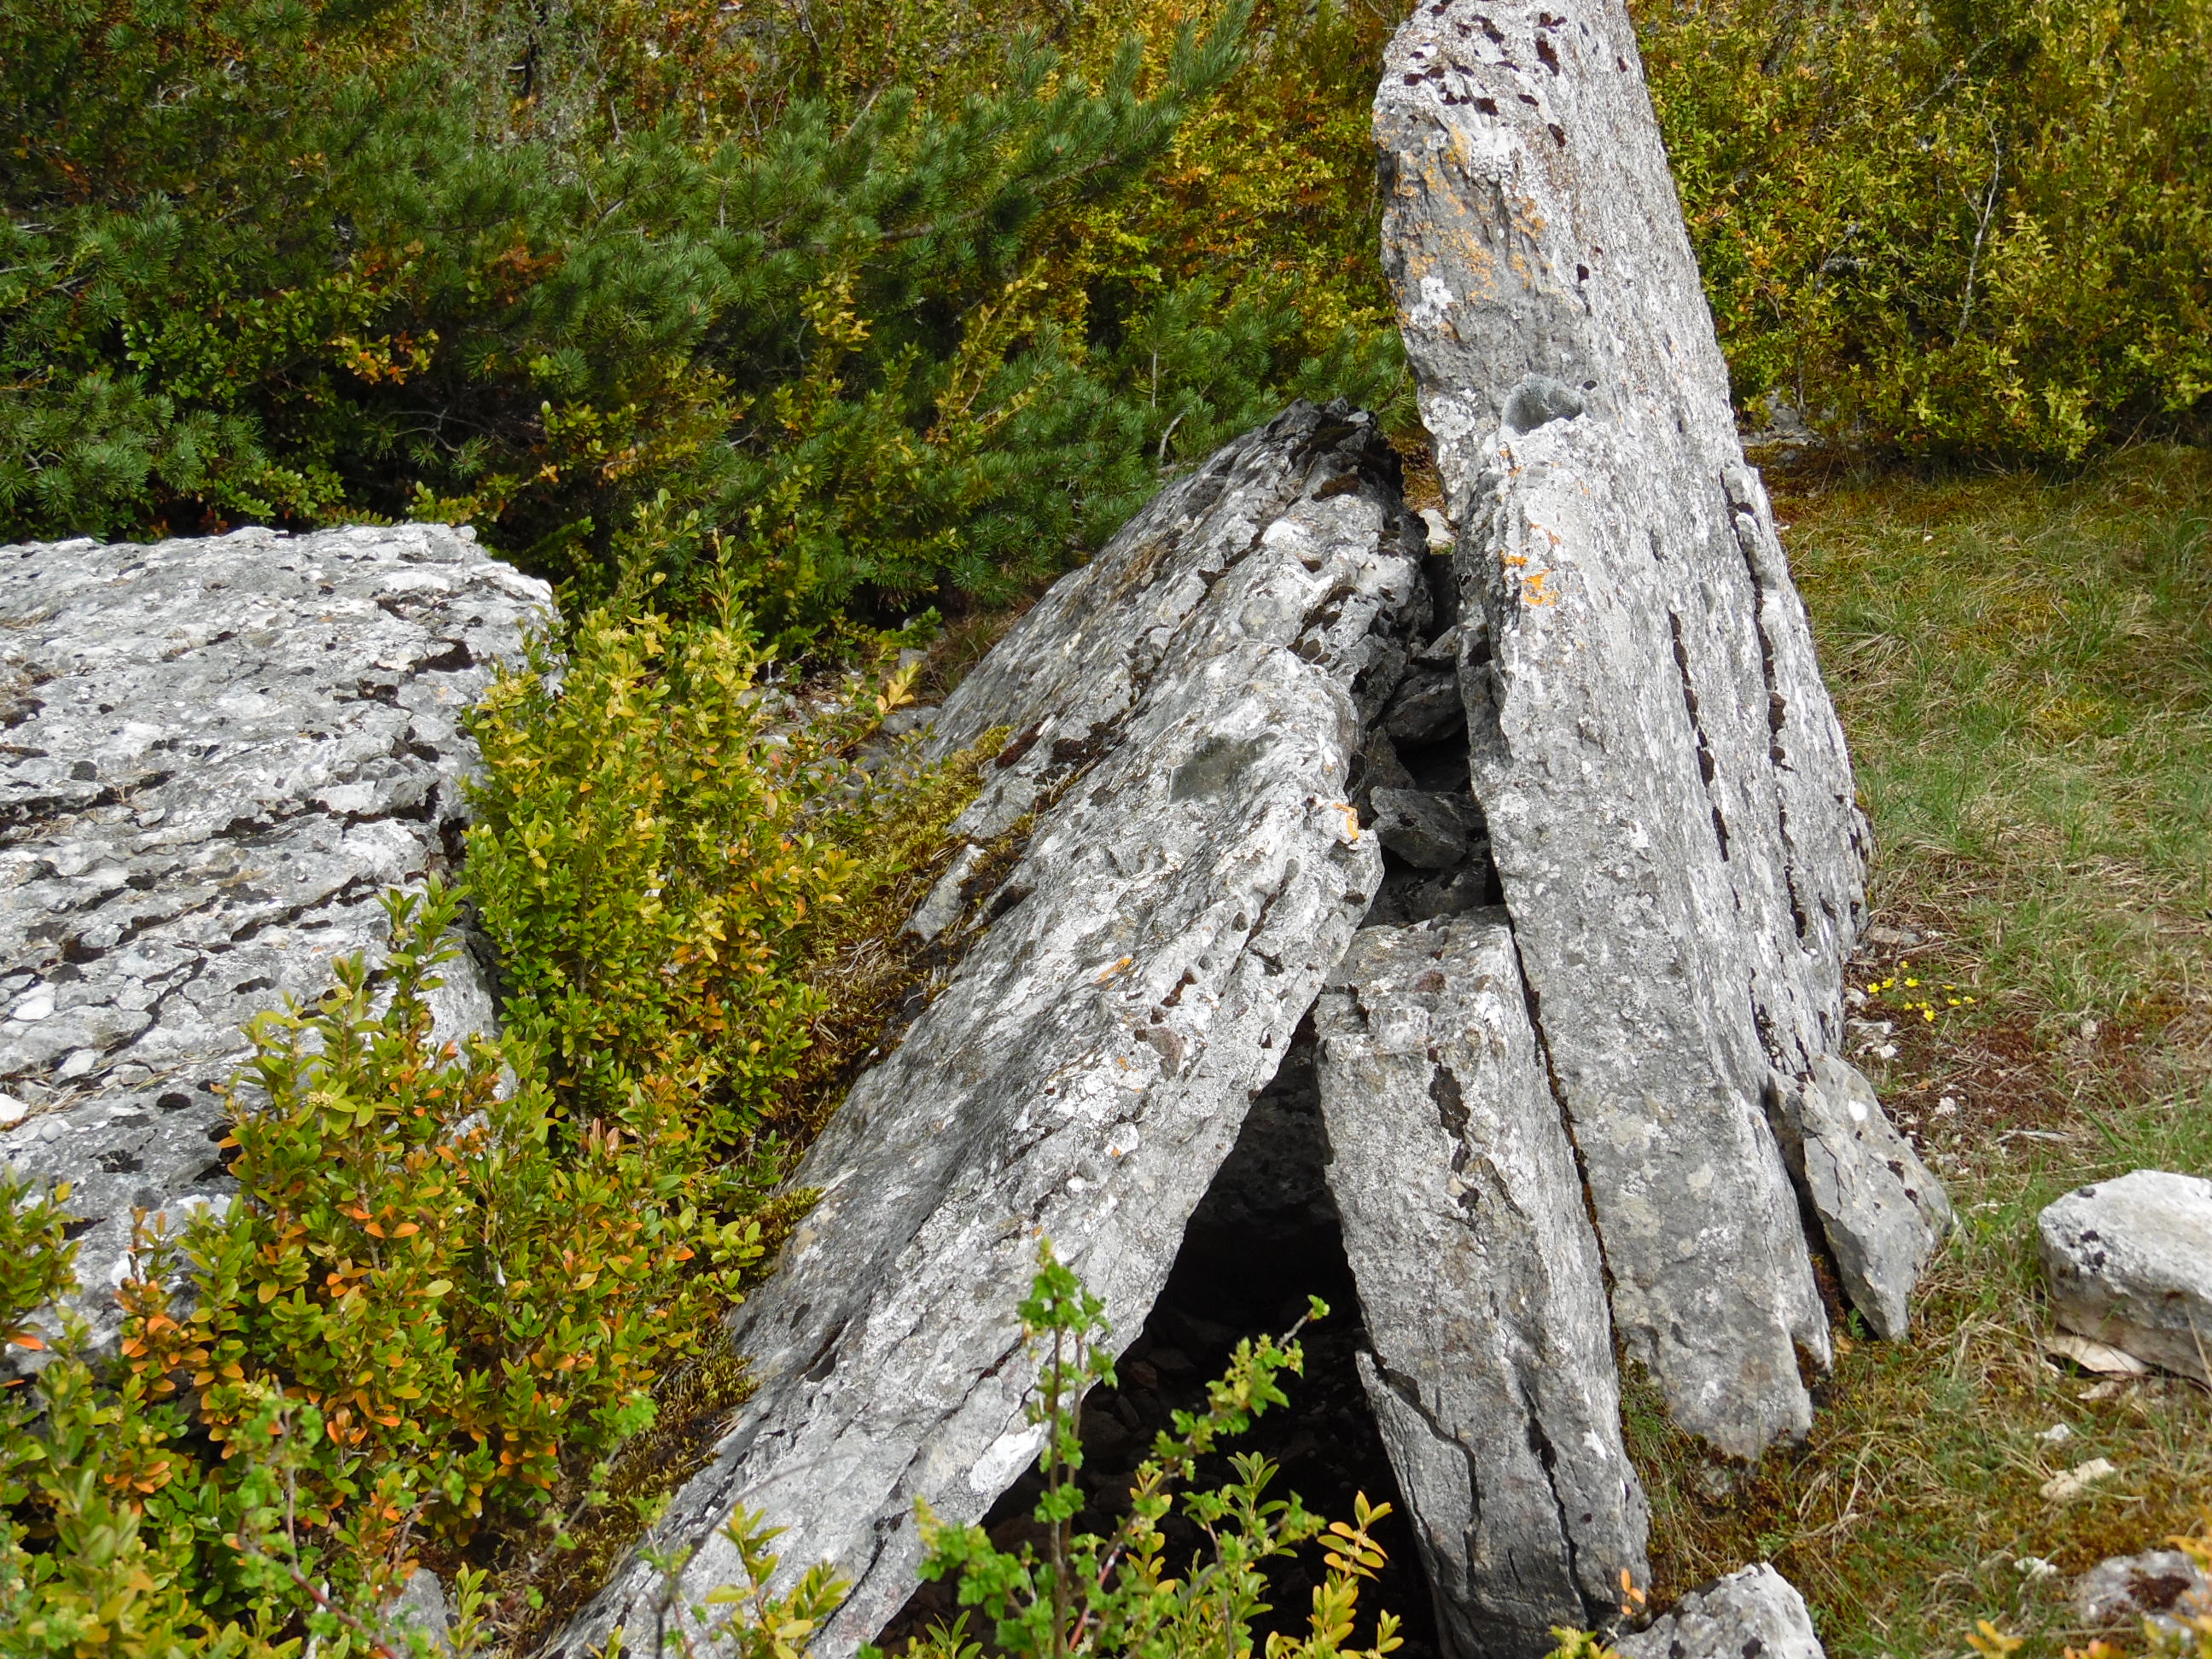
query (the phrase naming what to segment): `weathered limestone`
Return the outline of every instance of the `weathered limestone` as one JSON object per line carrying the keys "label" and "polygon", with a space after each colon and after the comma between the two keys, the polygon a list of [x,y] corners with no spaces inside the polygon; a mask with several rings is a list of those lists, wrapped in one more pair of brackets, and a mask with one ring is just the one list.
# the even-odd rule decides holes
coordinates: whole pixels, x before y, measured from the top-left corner
{"label": "weathered limestone", "polygon": [[[1036,1367],[1023,1348],[1013,1306],[1046,1235],[1103,1299],[1117,1330],[1133,1337],[1174,1260],[1185,1224],[1377,889],[1380,856],[1346,798],[1360,725],[1394,684],[1428,605],[1418,571],[1426,532],[1397,499],[1395,461],[1368,417],[1301,405],[1168,489],[1096,559],[1050,592],[939,711],[935,743],[942,752],[1002,726],[1015,732],[960,827],[982,844],[1036,814],[1025,850],[994,890],[973,894],[938,936],[966,953],[895,1049],[858,1084],[796,1177],[825,1193],[737,1326],[759,1386],[707,1468],[678,1493],[655,1541],[695,1547],[682,1589],[694,1601],[737,1572],[718,1529],[736,1505],[766,1512],[790,1575],[826,1560],[855,1585],[814,1650],[834,1657],[873,1635],[912,1590],[917,1497],[952,1522],[973,1521],[1033,1458],[1041,1440],[1021,1411]],[[659,1577],[633,1563],[556,1644],[578,1656],[621,1623],[640,1646]]]}
{"label": "weathered limestone", "polygon": [[2161,1171],[2138,1170],[2118,1179],[2076,1188],[2045,1208],[2039,1219],[2042,1261],[2057,1319],[2066,1328],[2161,1367],[2212,1384],[2212,1179]]}
{"label": "weathered limestone", "polygon": [[1374,1352],[1362,1368],[1376,1415],[1410,1509],[1450,1650],[1512,1659],[1548,1650],[1551,1626],[1602,1625],[1618,1607],[1622,1576],[1647,1583],[1645,1500],[1621,1443],[1619,1392],[1600,1261],[1571,1149],[1544,1072],[1509,928],[1497,912],[1480,912],[1406,927],[1365,928],[1333,974],[1316,1011],[1321,1097],[1334,1156],[1328,1171]]}
{"label": "weathered limestone", "polygon": [[[1458,658],[1479,799],[1552,1065],[1588,1177],[1621,1337],[1662,1386],[1675,1419],[1727,1453],[1746,1456],[1810,1425],[1799,1358],[1824,1368],[1829,1346],[1789,1176],[1765,1109],[1771,1091],[1802,1086],[1841,1041],[1841,971],[1860,920],[1866,842],[1844,745],[1763,489],[1737,446],[1726,381],[1624,9],[1617,0],[1428,0],[1391,43],[1375,115],[1389,184],[1383,247],[1455,530],[1464,607]],[[1857,1209],[1832,1207],[1831,1246],[1863,1251]],[[1845,1139],[1835,1155],[1863,1164],[1881,1148]],[[1912,1206],[1887,1225],[1929,1226]]]}
{"label": "weathered limestone", "polygon": [[1909,1335],[1911,1291],[1954,1217],[1947,1194],[1910,1143],[1886,1118],[1870,1084],[1853,1066],[1835,1054],[1820,1054],[1813,1061],[1813,1077],[1802,1086],[1777,1077],[1770,1100],[1770,1115],[1789,1167],[1818,1215],[1846,1293],[1878,1337],[1899,1341]]}
{"label": "weathered limestone", "polygon": [[1622,1638],[1613,1644],[1625,1659],[1824,1659],[1824,1652],[1800,1592],[1770,1565],[1763,1563],[1737,1571],[1685,1597],[1644,1632]]}
{"label": "weathered limestone", "polygon": [[2185,1637],[2192,1633],[2185,1621],[2212,1615],[2212,1578],[2193,1557],[2178,1549],[2107,1558],[2077,1577],[2069,1597],[2079,1623],[2094,1629],[2121,1628],[2131,1636],[2140,1631],[2146,1619],[2164,1635]]}
{"label": "weathered limestone", "polygon": [[[551,613],[550,590],[483,554],[466,532],[408,525],[292,537],[264,530],[143,546],[74,542],[0,548],[0,657],[9,738],[0,766],[0,1085],[32,1112],[0,1138],[0,1157],[41,1177],[71,1181],[70,1211],[94,1224],[78,1238],[79,1308],[105,1342],[120,1319],[110,1292],[125,1271],[134,1206],[170,1214],[228,1198],[216,1089],[246,1052],[240,1027],[253,1013],[327,988],[332,959],[381,945],[380,893],[452,866],[465,815],[461,785],[476,757],[459,723],[501,660],[520,658],[525,629]],[[483,975],[465,959],[446,969],[441,1019],[449,1031],[479,1028],[493,1013]]]}

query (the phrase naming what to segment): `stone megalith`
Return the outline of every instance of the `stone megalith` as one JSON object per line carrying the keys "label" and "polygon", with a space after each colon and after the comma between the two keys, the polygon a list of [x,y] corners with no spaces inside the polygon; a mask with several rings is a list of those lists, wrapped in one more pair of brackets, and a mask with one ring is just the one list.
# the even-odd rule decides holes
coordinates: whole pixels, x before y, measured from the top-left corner
{"label": "stone megalith", "polygon": [[[67,1207],[81,1219],[74,1304],[104,1345],[120,1326],[112,1291],[127,1269],[135,1208],[171,1219],[233,1191],[214,1142],[226,1132],[216,1089],[246,1055],[243,1022],[290,994],[310,1000],[329,987],[334,958],[383,945],[381,894],[455,865],[476,749],[459,725],[500,662],[520,659],[526,629],[552,617],[551,590],[483,553],[468,531],[413,525],[291,536],[261,529],[148,545],[64,543],[0,547],[0,689],[9,738],[0,763],[0,1085],[27,1115],[0,1135],[0,1157],[31,1176],[73,1184]],[[437,1012],[447,1033],[483,1028],[494,1015],[483,972],[466,957],[446,967]]]}
{"label": "stone megalith", "polygon": [[1478,911],[1403,926],[1364,927],[1332,975],[1316,1012],[1320,1097],[1333,1157],[1328,1169],[1372,1349],[1361,1374],[1412,1517],[1447,1644],[1456,1654],[1516,1659],[1549,1650],[1553,1627],[1602,1626],[1620,1607],[1622,1578],[1648,1583],[1645,1498],[1622,1444],[1619,1394],[1601,1263],[1576,1162],[1542,1064],[1510,929],[1498,912]]}
{"label": "stone megalith", "polygon": [[[1381,855],[1347,797],[1363,721],[1396,682],[1430,605],[1420,573],[1426,531],[1398,496],[1396,460],[1368,416],[1301,404],[1164,491],[1089,564],[1050,591],[939,711],[934,747],[946,753],[1002,726],[1012,733],[957,829],[981,846],[1026,836],[1011,870],[956,858],[951,899],[923,906],[958,963],[884,1060],[860,1080],[794,1177],[824,1194],[735,1322],[758,1386],[705,1468],[678,1492],[652,1541],[692,1550],[675,1600],[690,1604],[740,1574],[719,1529],[739,1506],[778,1524],[786,1577],[826,1561],[854,1583],[815,1650],[836,1656],[874,1636],[914,1589],[918,1497],[949,1522],[973,1522],[1033,1460],[1042,1439],[1023,1410],[1036,1371],[1014,1310],[1045,1236],[1104,1301],[1117,1333],[1133,1338],[1172,1266],[1187,1222],[1378,889]],[[579,1659],[623,1626],[630,1651],[655,1650],[660,1577],[633,1560],[551,1646]]]}
{"label": "stone megalith", "polygon": [[[1811,1421],[1801,1365],[1825,1369],[1830,1347],[1789,1170],[1769,1108],[1806,1087],[1841,1045],[1841,974],[1861,920],[1867,842],[1844,747],[1760,481],[1741,456],[1720,355],[1620,0],[1425,0],[1390,44],[1375,112],[1386,178],[1384,256],[1446,492],[1464,605],[1480,620],[1459,630],[1474,781],[1551,1067],[1585,1170],[1620,1338],[1662,1386],[1675,1419],[1728,1454],[1747,1457]],[[1838,1135],[1816,1150],[1850,1164],[1853,1200],[1821,1214],[1838,1255],[1874,1261],[1883,1305],[1900,1305],[1938,1225],[1875,1154],[1875,1140]],[[1869,1217],[1887,1234],[1870,1250],[1853,1233]]]}

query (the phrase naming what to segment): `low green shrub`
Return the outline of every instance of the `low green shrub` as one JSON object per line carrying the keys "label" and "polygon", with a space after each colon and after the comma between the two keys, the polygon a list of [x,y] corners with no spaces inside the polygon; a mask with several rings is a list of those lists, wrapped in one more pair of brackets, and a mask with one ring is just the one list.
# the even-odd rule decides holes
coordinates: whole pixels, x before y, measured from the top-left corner
{"label": "low green shrub", "polygon": [[1162,163],[1183,123],[1237,72],[1249,5],[1229,0],[1171,27],[1161,8],[1127,44],[1094,27],[1060,52],[994,14],[967,50],[915,63],[918,84],[846,78],[847,41],[878,42],[915,7],[901,0],[824,8],[647,8],[635,0],[494,1],[341,0],[24,0],[0,15],[0,536],[178,532],[237,521],[414,517],[476,522],[491,542],[596,602],[637,568],[661,572],[679,609],[718,585],[794,638],[851,610],[892,622],[936,600],[1002,599],[1103,539],[1157,486],[1160,468],[1272,413],[1295,390],[1381,393],[1396,370],[1382,336],[1306,312],[1294,276],[1241,290],[1177,258],[1142,282],[1054,250],[1111,234],[1112,212],[1073,227]]}
{"label": "low green shrub", "polygon": [[[474,1615],[526,1623],[534,1573],[586,1531],[602,1553],[639,1525],[653,1494],[612,1481],[622,1450],[656,1422],[656,1388],[671,1375],[730,1370],[716,1322],[807,1200],[776,1193],[813,1107],[783,1097],[831,999],[806,977],[846,939],[848,911],[878,921],[927,877],[921,865],[975,786],[973,761],[925,769],[907,751],[864,772],[854,753],[911,676],[853,676],[801,695],[762,680],[769,656],[743,626],[678,628],[653,617],[584,620],[554,690],[550,659],[501,679],[477,716],[486,760],[470,877],[479,924],[504,947],[510,975],[505,1035],[441,1042],[428,1004],[464,900],[453,889],[390,898],[391,940],[381,968],[349,959],[319,1003],[257,1018],[252,1061],[230,1089],[233,1202],[143,1225],[117,1360],[95,1364],[71,1330],[40,1372],[0,1399],[0,1620],[10,1656],[295,1655],[311,1636],[327,1659],[392,1648],[377,1612],[419,1559],[459,1573]],[[0,1189],[0,1324],[27,1346],[27,1316],[70,1280],[66,1192],[40,1193],[11,1176]],[[488,1607],[485,1568],[506,1579]]]}

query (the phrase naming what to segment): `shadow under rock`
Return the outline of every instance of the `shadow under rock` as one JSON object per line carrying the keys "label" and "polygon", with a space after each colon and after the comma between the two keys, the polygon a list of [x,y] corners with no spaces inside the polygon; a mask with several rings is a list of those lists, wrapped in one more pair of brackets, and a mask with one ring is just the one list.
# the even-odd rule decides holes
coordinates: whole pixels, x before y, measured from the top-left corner
{"label": "shadow under rock", "polygon": [[[1279,1466],[1269,1495],[1298,1494],[1309,1509],[1331,1520],[1350,1518],[1356,1492],[1394,1510],[1374,1530],[1389,1558],[1376,1583],[1363,1585],[1356,1644],[1372,1642],[1376,1612],[1389,1609],[1401,1619],[1400,1659],[1441,1659],[1431,1596],[1401,1498],[1353,1364],[1367,1337],[1323,1169],[1329,1156],[1316,1089],[1311,1025],[1302,1027],[1275,1081],[1256,1099],[1237,1143],[1194,1215],[1166,1285],[1143,1329],[1118,1360],[1120,1388],[1094,1389],[1082,1410],[1087,1504],[1076,1528],[1104,1534],[1126,1509],[1129,1478],[1176,1409],[1196,1409],[1241,1338],[1289,1328],[1316,1294],[1331,1306],[1330,1316],[1301,1333],[1305,1373],[1278,1379],[1290,1403],[1272,1409],[1199,1468],[1198,1485],[1213,1486],[1231,1478],[1228,1452],[1261,1452]],[[1317,1542],[1270,1566],[1268,1612],[1255,1623],[1255,1650],[1263,1650],[1267,1631],[1301,1633],[1325,1569]],[[1000,1549],[1044,1542],[1031,1515],[1042,1484],[1033,1469],[996,1502],[983,1523]],[[951,1585],[923,1584],[878,1640],[888,1650],[959,1613]],[[1178,1510],[1164,1524],[1170,1569],[1180,1571],[1205,1542]],[[969,1638],[988,1643],[989,1632],[971,1615]]]}

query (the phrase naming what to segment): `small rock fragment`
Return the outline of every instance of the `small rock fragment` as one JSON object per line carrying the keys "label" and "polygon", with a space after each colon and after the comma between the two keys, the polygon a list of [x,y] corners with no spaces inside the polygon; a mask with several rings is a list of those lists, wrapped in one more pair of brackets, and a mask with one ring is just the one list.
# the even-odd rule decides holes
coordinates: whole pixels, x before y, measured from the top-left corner
{"label": "small rock fragment", "polygon": [[2039,1341],[2045,1352],[2070,1361],[2101,1376],[2131,1377],[2148,1374],[2153,1368],[2124,1350],[2063,1330],[2048,1333]]}
{"label": "small rock fragment", "polygon": [[1426,870],[1451,870],[1468,862],[1483,834],[1483,815],[1470,798],[1420,790],[1379,788],[1373,790],[1374,831],[1384,848],[1416,868]]}
{"label": "small rock fragment", "polygon": [[2212,1578],[2193,1558],[2181,1551],[2154,1551],[2134,1555],[2107,1558],[2080,1576],[2074,1583],[2072,1601],[2076,1615],[2084,1626],[2100,1628],[2130,1625],[2146,1617],[2162,1630],[2182,1634],[2185,1618],[2212,1615]]}
{"label": "small rock fragment", "polygon": [[450,1651],[451,1615],[445,1587],[436,1573],[418,1566],[386,1610],[384,1618],[394,1634],[427,1638],[430,1655],[440,1656]]}
{"label": "small rock fragment", "polygon": [[2039,1219],[2042,1261],[2059,1323],[2081,1336],[2116,1347],[2152,1364],[2212,1384],[2212,1179],[2148,1169],[2075,1190],[2045,1208]]}
{"label": "small rock fragment", "polygon": [[1621,1638],[1614,1645],[1624,1659],[1826,1659],[1801,1593],[1770,1565],[1761,1563],[1741,1570],[1689,1595],[1643,1632]]}
{"label": "small rock fragment", "polygon": [[2117,1467],[2106,1458],[2099,1457],[2084,1462],[2045,1481],[2039,1489],[2040,1497],[2053,1504],[2069,1502],[2096,1484],[2118,1473]]}
{"label": "small rock fragment", "polygon": [[1911,1291],[1954,1218],[1943,1186],[1890,1122],[1870,1085],[1856,1069],[1836,1055],[1816,1055],[1810,1080],[1800,1084],[1778,1077],[1769,1096],[1770,1115],[1790,1170],[1812,1203],[1850,1302],[1880,1338],[1902,1341],[1909,1333]]}

